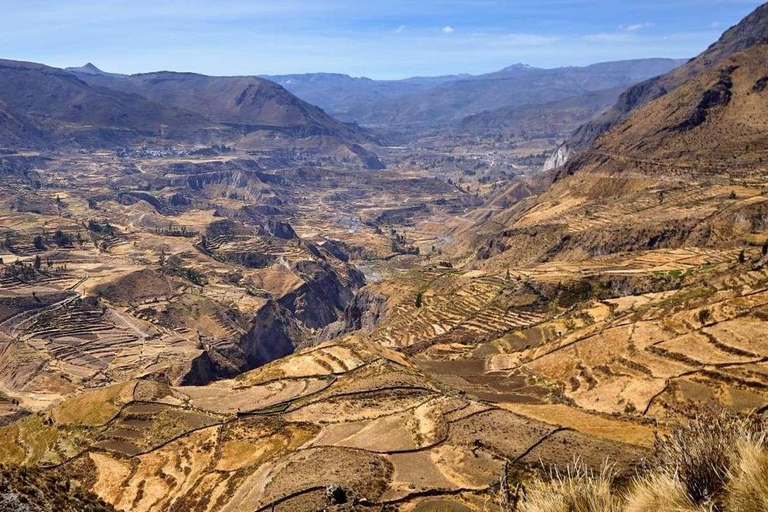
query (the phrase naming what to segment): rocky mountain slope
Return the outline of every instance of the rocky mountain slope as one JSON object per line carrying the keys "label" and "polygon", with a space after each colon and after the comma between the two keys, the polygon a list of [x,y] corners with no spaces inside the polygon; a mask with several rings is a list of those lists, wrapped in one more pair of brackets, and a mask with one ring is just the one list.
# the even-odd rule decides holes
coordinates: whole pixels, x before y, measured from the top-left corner
{"label": "rocky mountain slope", "polygon": [[[164,106],[137,96],[97,87],[91,87],[71,73],[39,64],[2,60],[0,64],[0,100],[16,116],[3,116],[3,126],[15,125],[17,134],[26,133],[43,133],[42,141],[55,144],[71,142],[87,145],[117,145],[148,138],[188,140],[192,138],[202,139],[215,136],[218,129],[209,121],[199,115],[169,106]],[[18,144],[33,144],[41,139],[18,138]],[[28,124],[23,119],[27,118],[32,122]]]}
{"label": "rocky mountain slope", "polygon": [[[568,160],[565,165],[540,179],[541,193],[485,220],[504,224],[507,228],[491,243],[494,249],[479,251],[483,258],[493,258],[492,254],[527,248],[525,258],[542,260],[601,254],[643,248],[694,246],[741,246],[762,230],[764,209],[761,184],[766,147],[764,118],[766,113],[765,86],[766,44],[754,36],[754,27],[767,26],[768,10],[763,6],[723,36],[720,42],[696,59],[659,81],[666,84],[683,74],[689,77],[685,83],[634,109],[620,122],[597,139],[592,148]],[[530,228],[546,234],[535,248],[521,244]],[[743,48],[739,52],[725,55],[735,48]]]}
{"label": "rocky mountain slope", "polygon": [[[595,158],[602,154],[619,156],[627,159],[648,160],[682,168],[689,167],[692,173],[698,172],[720,177],[718,171],[735,174],[759,170],[765,158],[766,126],[764,120],[768,79],[765,70],[768,45],[759,44],[718,60],[672,91],[661,97],[640,107],[612,130],[597,140],[593,147],[577,165],[579,169],[596,168]],[[600,165],[601,170],[611,166]]]}
{"label": "rocky mountain slope", "polygon": [[745,49],[768,42],[768,21],[766,21],[766,13],[768,6],[764,5],[758,8],[749,16],[723,34],[721,38],[700,55],[681,66],[664,75],[653,78],[628,89],[619,99],[612,109],[599,118],[581,127],[565,145],[572,151],[579,152],[589,149],[597,137],[625,119],[631,112],[647,103],[667,94],[684,84],[690,79],[711,68],[723,60]]}
{"label": "rocky mountain slope", "polygon": [[4,103],[0,101],[0,139],[6,147],[15,147],[26,144],[37,145],[41,143],[41,139],[43,135],[43,130],[35,123],[27,117],[14,112]]}
{"label": "rocky mountain slope", "polygon": [[370,142],[371,138],[366,132],[339,122],[329,116],[319,108],[300,100],[279,85],[257,77],[213,77],[191,73],[158,72],[127,76],[121,76],[73,71],[86,81],[124,92],[137,94],[159,103],[173,106],[204,116],[213,121],[235,127],[246,133],[261,130],[270,130],[288,135],[305,136],[332,136],[353,142]]}

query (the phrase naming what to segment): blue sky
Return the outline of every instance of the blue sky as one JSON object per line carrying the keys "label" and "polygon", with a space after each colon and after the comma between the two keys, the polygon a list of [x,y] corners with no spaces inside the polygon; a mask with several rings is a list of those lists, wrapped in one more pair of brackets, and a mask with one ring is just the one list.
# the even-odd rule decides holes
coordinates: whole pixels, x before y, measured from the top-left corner
{"label": "blue sky", "polygon": [[90,61],[107,71],[132,73],[165,69],[221,75],[244,74],[277,74],[326,71],[384,79],[445,74],[490,72],[518,62],[544,67],[583,65],[601,61],[649,57],[687,58],[696,55],[762,2],[750,0],[277,0],[151,0],[0,0],[4,28],[0,33],[0,58],[35,61],[61,67],[79,65]]}

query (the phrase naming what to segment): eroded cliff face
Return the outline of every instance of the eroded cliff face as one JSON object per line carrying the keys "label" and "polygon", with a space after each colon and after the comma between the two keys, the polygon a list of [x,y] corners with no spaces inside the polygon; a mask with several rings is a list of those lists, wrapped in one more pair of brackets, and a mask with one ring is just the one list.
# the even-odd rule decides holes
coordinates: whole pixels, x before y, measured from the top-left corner
{"label": "eroded cliff face", "polygon": [[373,330],[385,316],[388,298],[384,295],[364,287],[354,296],[345,309],[342,318],[324,328],[318,336],[319,341],[329,340],[351,332]]}
{"label": "eroded cliff face", "polygon": [[277,299],[271,299],[250,318],[238,318],[238,323],[244,326],[242,335],[209,344],[201,343],[202,353],[193,360],[179,381],[183,385],[203,385],[214,380],[233,377],[243,372],[263,365],[291,354],[301,345],[305,346],[328,339],[326,332],[344,333],[373,326],[383,313],[384,298],[376,299],[365,294],[356,296],[355,292],[364,284],[364,275],[347,264],[340,269],[323,260],[315,261],[292,262],[291,269],[304,281],[299,287]]}
{"label": "eroded cliff face", "polygon": [[243,352],[247,365],[252,368],[257,367],[292,353],[301,339],[302,331],[298,324],[287,309],[283,308],[277,302],[271,301],[253,317],[249,331],[240,340],[238,346]]}
{"label": "eroded cliff face", "polygon": [[291,313],[277,302],[270,299],[250,320],[250,328],[236,342],[222,343],[212,346],[206,347],[202,354],[192,361],[189,370],[181,380],[181,385],[203,385],[215,380],[233,377],[243,372],[260,366],[293,353],[303,336],[303,330]]}
{"label": "eroded cliff face", "polygon": [[328,263],[321,261],[302,261],[292,265],[292,269],[304,280],[304,284],[294,291],[279,299],[279,303],[287,309],[306,326],[313,329],[320,329],[336,321],[353,298],[355,290],[364,284],[364,276],[357,270],[349,267],[345,275],[341,275]]}

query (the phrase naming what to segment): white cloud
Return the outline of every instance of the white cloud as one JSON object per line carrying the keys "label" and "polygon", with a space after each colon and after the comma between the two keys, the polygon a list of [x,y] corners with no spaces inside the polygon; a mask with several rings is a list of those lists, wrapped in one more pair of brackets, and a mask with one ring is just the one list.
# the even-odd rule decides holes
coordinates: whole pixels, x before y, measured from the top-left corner
{"label": "white cloud", "polygon": [[446,27],[442,28],[441,32],[445,34],[450,34],[454,32],[456,30],[450,26],[444,26]]}
{"label": "white cloud", "polygon": [[632,24],[627,26],[620,26],[620,30],[621,29],[628,32],[634,32],[654,27],[654,23],[645,22],[647,23]]}
{"label": "white cloud", "polygon": [[407,27],[404,25],[400,25],[394,32],[397,34],[399,34],[405,31]]}
{"label": "white cloud", "polygon": [[630,37],[626,34],[618,33],[601,33],[597,34],[589,34],[582,36],[582,39],[589,42],[626,42],[630,41]]}

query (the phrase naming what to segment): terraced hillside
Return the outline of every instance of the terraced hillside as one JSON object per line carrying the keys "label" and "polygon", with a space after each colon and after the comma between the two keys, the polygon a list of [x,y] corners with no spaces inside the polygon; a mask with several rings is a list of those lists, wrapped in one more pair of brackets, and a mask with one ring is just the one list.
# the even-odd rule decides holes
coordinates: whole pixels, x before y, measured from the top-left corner
{"label": "terraced hillside", "polygon": [[682,402],[716,400],[735,410],[763,410],[767,404],[764,348],[760,336],[768,292],[768,276],[757,248],[741,262],[729,251],[659,250],[632,255],[611,255],[591,261],[526,265],[507,275],[445,269],[414,271],[401,281],[369,284],[370,293],[390,292],[385,313],[378,326],[297,353],[237,377],[204,386],[175,387],[144,379],[85,393],[0,430],[7,441],[3,459],[65,468],[106,500],[125,510],[272,510],[306,510],[334,505],[337,509],[386,506],[408,510],[440,505],[480,508],[496,491],[504,462],[511,463],[524,481],[541,465],[565,465],[577,454],[590,466],[598,469],[606,457],[628,473],[646,457],[655,429],[664,426]]}
{"label": "terraced hillside", "polygon": [[[641,441],[634,445],[588,437],[573,430],[531,420],[502,408],[443,391],[398,354],[351,340],[325,344],[212,386],[176,388],[150,381],[135,381],[87,394],[0,430],[5,441],[1,452],[6,460],[56,466],[77,477],[118,508],[136,510],[307,510],[336,504],[337,509],[426,506],[440,495],[445,503],[467,502],[479,507],[488,488],[494,484],[505,461],[527,464],[566,462],[568,456],[559,448],[565,444],[595,453],[592,463],[599,464],[600,454],[614,454],[627,471],[649,440],[650,429],[639,429]],[[342,484],[335,495],[326,489]]]}
{"label": "terraced hillside", "polygon": [[[201,384],[237,374],[293,352],[298,347],[329,337],[324,329],[340,320],[366,276],[354,266],[359,261],[373,268],[412,264],[418,257],[417,245],[434,244],[438,234],[432,228],[411,241],[397,231],[419,219],[443,214],[462,205],[464,193],[419,171],[396,176],[389,173],[309,164],[303,169],[284,168],[286,163],[217,147],[198,155],[168,156],[103,153],[42,156],[36,153],[12,153],[1,156],[4,179],[0,188],[0,323],[2,333],[0,359],[0,389],[20,405],[9,407],[8,416],[38,410],[72,393],[144,376],[174,383]],[[403,201],[420,201],[419,208],[402,208]]]}

